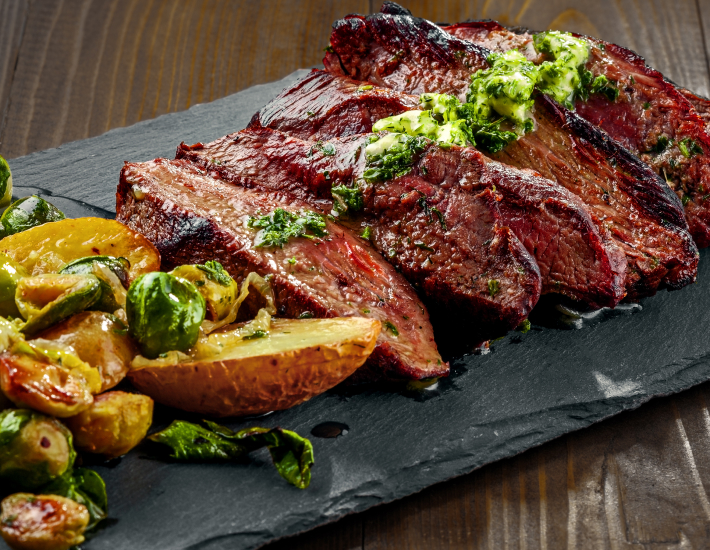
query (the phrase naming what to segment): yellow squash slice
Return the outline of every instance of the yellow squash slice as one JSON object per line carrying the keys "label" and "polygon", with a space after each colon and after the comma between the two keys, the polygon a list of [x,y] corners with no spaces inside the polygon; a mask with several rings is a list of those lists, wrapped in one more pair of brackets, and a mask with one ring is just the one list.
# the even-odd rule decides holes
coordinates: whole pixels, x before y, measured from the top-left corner
{"label": "yellow squash slice", "polygon": [[182,356],[185,362],[147,361],[135,361],[128,377],[138,389],[160,403],[188,411],[219,417],[250,415],[285,409],[301,403],[337,385],[362,365],[374,349],[381,327],[379,320],[354,317],[350,318],[288,320],[274,320],[266,337],[240,340],[224,346],[223,350],[207,358],[195,360]]}

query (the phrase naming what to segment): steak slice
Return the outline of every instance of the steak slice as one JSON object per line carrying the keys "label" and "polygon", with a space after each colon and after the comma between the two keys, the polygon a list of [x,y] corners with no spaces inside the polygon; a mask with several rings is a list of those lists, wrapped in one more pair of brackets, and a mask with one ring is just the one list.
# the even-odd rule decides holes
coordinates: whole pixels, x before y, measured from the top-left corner
{"label": "steak slice", "polygon": [[[542,94],[535,99],[536,128],[492,157],[518,168],[530,168],[565,187],[585,202],[599,227],[607,229],[626,254],[628,263],[626,287],[629,300],[652,295],[660,288],[677,289],[693,282],[697,272],[698,252],[690,236],[680,200],[652,170],[597,127]],[[380,13],[366,17],[350,16],[335,23],[331,37],[331,50],[324,61],[328,70],[408,93],[441,92],[464,98],[469,78],[477,69],[486,67],[488,50],[469,41],[453,37],[429,21],[405,15],[392,15]]]}
{"label": "steak slice", "polygon": [[437,349],[427,312],[408,283],[377,253],[346,229],[334,223],[327,222],[328,237],[311,239],[301,238],[292,239],[281,248],[258,248],[253,246],[255,231],[246,226],[247,217],[271,212],[277,208],[298,211],[308,206],[285,193],[272,194],[244,189],[215,180],[188,162],[158,159],[144,163],[126,163],[122,170],[117,193],[117,219],[146,236],[160,250],[165,269],[184,264],[219,260],[238,282],[252,271],[273,277],[271,282],[279,315],[296,318],[306,313],[318,317],[365,316],[383,321],[383,328],[374,352],[355,376],[361,379],[420,379],[448,375],[448,365],[442,361]]}
{"label": "steak slice", "polygon": [[[428,150],[432,160],[418,166],[414,174],[444,189],[458,188],[457,180],[471,182],[474,190],[493,186],[503,199],[498,206],[503,223],[511,228],[538,262],[542,278],[542,293],[560,293],[595,307],[613,307],[623,298],[626,261],[624,254],[605,231],[602,236],[581,200],[558,184],[528,170],[518,170],[491,160],[477,152],[454,147],[446,151]],[[418,97],[373,87],[364,91],[362,83],[346,77],[315,70],[275,99],[261,111],[269,116],[255,115],[251,127],[263,122],[301,139],[327,139],[367,133],[379,118],[418,107]],[[317,168],[299,168],[294,172],[315,171],[315,176],[327,169],[331,180],[318,179],[323,185],[317,191],[317,195],[330,200],[330,186],[338,182],[354,181],[362,167],[362,159],[357,167],[347,160],[353,146],[344,147],[334,142],[337,157],[329,159],[317,148],[318,157]],[[283,150],[293,164],[303,165],[312,162],[287,151]],[[310,97],[310,90],[319,90],[317,106],[301,99],[303,95]],[[384,114],[375,100],[383,96],[388,97],[388,110]],[[270,136],[267,132],[265,139],[276,141],[277,152],[285,139]],[[340,120],[344,114],[350,115],[346,129]],[[431,163],[444,168],[433,171]],[[305,118],[310,123],[306,126],[301,123]]]}
{"label": "steak slice", "polygon": [[[603,94],[592,94],[587,102],[579,98],[576,102],[576,111],[580,116],[601,128],[626,148],[637,155],[662,177],[683,201],[690,231],[699,247],[710,246],[710,140],[702,118],[687,98],[659,72],[646,65],[644,58],[630,50],[598,39],[584,36],[591,44],[590,58],[585,67],[596,76],[603,75],[618,85],[619,96],[614,102]],[[533,32],[525,29],[510,30],[493,21],[462,23],[444,28],[449,34],[496,51],[518,49],[532,61],[539,64],[546,59],[533,48]],[[662,138],[671,140],[667,147],[662,147]]]}
{"label": "steak slice", "polygon": [[710,99],[695,93],[685,88],[676,85],[666,79],[666,81],[674,85],[681,94],[692,104],[698,115],[702,120],[705,126],[706,131],[710,133]]}
{"label": "steak slice", "polygon": [[[370,228],[371,242],[420,293],[431,312],[435,326],[445,328],[448,333],[458,327],[467,329],[470,345],[502,335],[525,319],[539,299],[541,284],[540,272],[534,260],[511,230],[500,221],[499,204],[502,196],[481,186],[473,192],[464,186],[443,187],[412,174],[366,188],[363,194],[365,216],[359,223]],[[335,155],[325,155],[316,145],[267,129],[254,129],[227,136],[207,145],[181,146],[178,150],[178,158],[187,158],[212,174],[237,185],[259,187],[275,191],[286,191],[328,213],[333,209],[331,190],[333,185],[353,183],[356,174],[362,173],[368,136],[357,136],[335,143]],[[480,336],[478,342],[472,340],[470,333]]]}

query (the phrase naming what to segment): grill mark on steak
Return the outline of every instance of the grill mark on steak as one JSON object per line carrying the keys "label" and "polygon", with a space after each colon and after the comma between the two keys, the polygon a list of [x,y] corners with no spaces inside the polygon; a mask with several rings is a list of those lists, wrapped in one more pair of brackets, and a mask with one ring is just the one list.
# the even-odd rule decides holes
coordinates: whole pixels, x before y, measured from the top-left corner
{"label": "grill mark on steak", "polygon": [[[122,170],[117,193],[117,219],[147,237],[160,251],[165,268],[216,259],[239,282],[250,272],[273,276],[271,283],[279,315],[294,318],[307,311],[317,317],[364,316],[392,323],[399,333],[398,337],[384,325],[375,350],[365,365],[354,376],[359,379],[418,379],[448,375],[448,365],[442,361],[437,350],[427,312],[407,282],[377,254],[345,228],[328,221],[329,236],[322,239],[292,239],[282,248],[253,248],[254,231],[246,227],[247,217],[270,212],[279,207],[293,212],[308,206],[285,193],[277,194],[251,191],[216,181],[188,162],[158,159],[144,163],[126,163]],[[139,200],[134,196],[134,185],[145,195]]]}
{"label": "grill mark on steak", "polygon": [[[691,233],[699,247],[710,246],[710,140],[703,117],[685,94],[664,78],[662,74],[646,64],[645,59],[631,50],[595,38],[574,34],[588,40],[591,45],[590,58],[585,67],[596,76],[604,75],[610,80],[618,83],[619,97],[614,103],[602,94],[593,94],[586,102],[580,99],[576,101],[576,111],[583,118],[605,130],[609,135],[642,159],[685,201],[685,211]],[[532,61],[539,64],[546,59],[533,48],[533,32],[526,29],[510,30],[493,21],[460,23],[443,29],[455,37],[473,42],[489,49],[500,52],[516,48]],[[685,137],[694,140],[703,150],[702,154],[685,157],[676,144]],[[675,142],[662,153],[650,153],[656,146],[660,135]]]}
{"label": "grill mark on steak", "polygon": [[[447,332],[458,327],[472,331],[483,340],[502,335],[525,319],[539,299],[541,284],[540,272],[534,260],[511,230],[500,222],[499,203],[503,196],[481,186],[474,190],[458,186],[436,185],[414,173],[366,188],[363,194],[365,216],[361,223],[371,228],[373,245],[420,291],[437,326],[446,327]],[[237,185],[256,186],[275,191],[286,191],[327,212],[333,209],[331,189],[335,184],[351,184],[364,168],[364,148],[369,141],[369,136],[355,136],[334,142],[336,155],[327,156],[310,142],[306,142],[269,129],[248,129],[205,145],[179,147],[177,158],[186,158],[225,180]],[[438,148],[430,145],[418,164],[428,163]],[[484,168],[479,161],[470,171]],[[442,222],[436,217],[435,210],[443,214]]]}
{"label": "grill mark on steak", "polygon": [[[517,170],[472,152],[466,153],[455,147],[447,151],[430,152],[435,161],[420,164],[416,171],[418,176],[445,188],[456,187],[456,178],[472,180],[471,167],[477,166],[474,172],[489,175],[480,179],[475,188],[494,185],[503,200],[498,203],[504,225],[510,226],[539,264],[543,283],[542,293],[560,293],[595,307],[612,307],[624,296],[625,256],[606,233],[600,235],[585,206],[577,197],[557,184],[528,170]],[[285,90],[261,111],[267,115],[255,115],[250,126],[255,127],[262,123],[301,139],[322,140],[370,132],[373,123],[382,117],[418,107],[418,97],[373,87],[369,90],[362,90],[362,82],[318,70],[314,70],[300,81]],[[354,171],[349,171],[344,179],[332,166],[323,166],[318,169],[328,169],[331,180],[353,179]],[[387,111],[383,113],[376,101],[381,97],[387,97]],[[327,198],[331,187],[326,185],[318,194]],[[436,170],[436,165],[456,167],[446,170]],[[313,107],[313,95],[318,95],[318,105]],[[340,120],[344,115],[348,116],[347,126]],[[335,142],[336,151],[341,151],[341,147]],[[308,118],[307,126],[301,123]]]}
{"label": "grill mark on steak", "polygon": [[[585,202],[602,231],[606,228],[626,254],[629,266],[626,285],[629,300],[652,295],[660,288],[681,288],[695,280],[698,258],[697,249],[690,236],[680,200],[652,170],[597,128],[574,113],[558,105],[544,95],[539,95],[535,102],[536,129],[509,145],[493,158],[520,168],[531,168],[565,187]],[[339,63],[351,76],[408,93],[441,92],[464,98],[470,75],[487,66],[486,55],[489,51],[470,42],[451,36],[432,23],[422,19],[401,15],[375,14],[367,17],[351,16],[334,24],[331,39],[332,52],[326,56],[326,67],[333,67],[332,55],[338,57]],[[395,46],[400,47],[395,61],[387,60],[387,55],[393,56]]]}

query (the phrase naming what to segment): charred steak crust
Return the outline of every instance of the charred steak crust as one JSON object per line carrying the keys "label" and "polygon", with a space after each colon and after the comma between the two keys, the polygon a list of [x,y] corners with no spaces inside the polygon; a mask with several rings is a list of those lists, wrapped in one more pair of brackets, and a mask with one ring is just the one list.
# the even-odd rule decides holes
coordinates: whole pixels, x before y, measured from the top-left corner
{"label": "charred steak crust", "polygon": [[[654,174],[631,185],[628,180],[638,178],[615,165],[617,157],[636,171],[643,170],[618,143],[608,138],[588,122],[540,96],[536,100],[537,128],[493,157],[519,168],[532,168],[570,190],[586,203],[601,231],[608,229],[617,243],[626,253],[629,266],[626,286],[629,299],[635,299],[653,294],[660,288],[679,288],[693,281],[697,270],[697,250],[690,238],[682,212],[682,205],[665,191],[666,184]],[[374,83],[408,93],[441,92],[464,96],[469,76],[479,68],[487,65],[485,59],[490,50],[469,48],[474,43],[451,36],[432,23],[422,19],[401,15],[376,14],[366,17],[350,18],[334,25],[331,41],[333,52],[351,76],[368,79]],[[646,204],[648,196],[662,200],[662,205]],[[644,186],[658,187],[640,195],[636,189]],[[426,56],[427,48],[436,53],[437,62],[431,62],[432,55]],[[665,216],[660,221],[656,211]],[[437,53],[448,51],[448,56]],[[392,50],[394,44],[401,48]]]}
{"label": "charred steak crust", "polygon": [[[631,50],[595,38],[574,34],[588,40],[592,46],[590,58],[586,66],[595,76],[604,75],[619,86],[619,98],[613,102],[602,94],[593,94],[588,101],[577,100],[576,105],[577,114],[600,127],[622,145],[641,157],[673,190],[685,203],[685,213],[692,236],[700,247],[710,246],[710,139],[699,103],[664,77],[661,73],[647,65],[644,58]],[[459,23],[444,29],[451,34],[497,51],[517,48],[531,60],[538,63],[544,59],[532,47],[533,32],[526,29],[508,29],[493,21]],[[691,152],[687,157],[676,144],[683,140],[692,140],[703,152]],[[665,151],[656,151],[661,136],[672,141]]]}
{"label": "charred steak crust", "polygon": [[[459,187],[446,188],[432,184],[418,175],[413,174],[368,187],[364,194],[364,219],[360,222],[370,228],[372,243],[419,291],[434,317],[440,318],[447,329],[454,324],[467,328],[482,340],[498,336],[515,327],[527,317],[539,298],[542,279],[535,261],[513,233],[501,223],[498,205],[501,195],[482,194],[484,186],[472,192]],[[186,158],[224,180],[238,185],[257,186],[273,191],[286,191],[325,211],[333,210],[331,187],[340,184],[350,185],[364,168],[364,155],[362,151],[368,142],[368,136],[355,136],[332,142],[337,153],[328,156],[311,142],[305,142],[276,131],[261,128],[245,130],[199,147],[180,146],[177,158]],[[429,151],[438,151],[438,147],[430,146]]]}
{"label": "charred steak crust", "polygon": [[146,236],[160,251],[166,268],[188,263],[201,263],[208,260],[218,259],[239,282],[251,271],[271,276],[279,315],[295,318],[307,311],[318,317],[365,316],[381,320],[384,324],[377,346],[359,376],[381,379],[419,379],[448,375],[448,366],[438,354],[427,312],[407,282],[374,251],[367,250],[365,245],[347,229],[328,222],[329,236],[322,239],[292,239],[281,249],[253,248],[253,231],[245,227],[246,218],[281,207],[293,211],[308,206],[285,193],[277,194],[251,191],[214,180],[188,162],[158,159],[145,163],[125,163],[117,191],[117,219]]}
{"label": "charred steak crust", "polygon": [[[458,166],[445,172],[447,181],[435,182],[443,187],[456,187],[455,177],[481,181],[476,185],[494,185],[502,199],[499,210],[503,224],[509,226],[536,259],[541,271],[544,293],[561,293],[595,307],[612,307],[625,295],[624,284],[626,265],[625,256],[605,232],[601,236],[582,201],[561,186],[528,170],[518,170],[490,160],[476,152],[468,152],[469,161],[459,147],[437,154],[440,163]],[[372,99],[383,95],[380,88],[362,90],[362,83],[346,77],[315,70],[302,80],[308,84],[297,82],[263,109],[271,115],[260,119],[278,129],[300,139],[330,139],[369,132],[373,122],[384,116],[400,113],[417,106],[417,97],[388,90],[388,108],[393,110],[383,115]],[[418,176],[433,182],[438,172],[420,163],[416,171]],[[320,93],[317,107],[302,99],[303,94],[309,96],[315,88]],[[341,177],[341,171],[324,166],[339,182],[353,176],[351,172]],[[339,114],[347,109],[351,115],[346,129],[342,125]],[[326,184],[318,193],[327,198],[331,186]],[[311,121],[308,127],[301,125],[305,117]],[[338,143],[332,142],[337,152],[343,149]],[[488,175],[471,177],[470,171]],[[280,105],[292,106],[278,111]]]}

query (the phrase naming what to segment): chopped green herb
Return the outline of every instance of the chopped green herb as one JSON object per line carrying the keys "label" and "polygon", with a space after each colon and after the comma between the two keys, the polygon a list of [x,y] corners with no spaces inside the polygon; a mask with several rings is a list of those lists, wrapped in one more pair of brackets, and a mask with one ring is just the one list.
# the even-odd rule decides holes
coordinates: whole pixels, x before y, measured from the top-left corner
{"label": "chopped green herb", "polygon": [[361,235],[362,238],[368,240],[371,238],[371,230],[370,226],[366,226]]}
{"label": "chopped green herb", "polygon": [[633,85],[635,84],[635,80],[632,74],[629,79],[630,83]]}
{"label": "chopped green herb", "polygon": [[314,314],[313,313],[309,311],[305,311],[298,316],[298,319],[307,319],[314,318]]}
{"label": "chopped green herb", "polygon": [[682,200],[682,202],[683,206],[687,205],[691,200],[690,196],[688,195],[683,195]]}
{"label": "chopped green herb", "polygon": [[531,328],[531,323],[527,318],[520,323],[516,329],[518,331],[524,334],[528,332]]}
{"label": "chopped green herb", "polygon": [[367,91],[373,89],[373,85],[365,85],[358,87],[358,91],[362,92],[363,91]]}
{"label": "chopped green herb", "polygon": [[312,156],[315,151],[319,151],[325,156],[333,156],[336,154],[336,150],[335,146],[331,143],[326,143],[324,144],[322,140],[318,140],[315,145],[312,146],[307,156]]}
{"label": "chopped green herb", "polygon": [[432,207],[430,211],[437,215],[438,218],[442,229],[445,231],[447,230],[447,227],[444,216],[436,207]]}
{"label": "chopped green herb", "polygon": [[391,332],[393,336],[397,337],[399,336],[399,332],[395,325],[389,321],[383,321],[382,324],[385,328]]}
{"label": "chopped green herb", "polygon": [[369,314],[370,312],[370,310],[368,309],[364,309],[362,310],[364,314]]}
{"label": "chopped green herb", "polygon": [[310,117],[315,116],[315,113],[311,111],[307,111],[307,116]]}
{"label": "chopped green herb", "polygon": [[534,35],[533,42],[537,52],[546,54],[554,61],[544,61],[539,67],[539,77],[538,88],[544,93],[548,94],[560,104],[573,110],[576,97],[581,95],[583,88],[583,83],[589,80],[588,71],[582,69],[589,57],[590,46],[587,40],[575,37],[571,34],[554,31],[548,31]]}
{"label": "chopped green herb", "polygon": [[342,214],[346,212],[356,212],[362,210],[364,206],[364,202],[362,192],[358,187],[348,187],[344,185],[332,186],[331,193],[334,200],[333,207],[337,214]]}
{"label": "chopped green herb", "polygon": [[330,172],[328,171],[324,171],[323,174],[326,181],[330,180]]}
{"label": "chopped green herb", "polygon": [[[250,217],[248,221],[248,228],[260,229],[256,236],[254,246],[259,247],[277,246],[282,247],[292,238],[302,237],[310,239],[327,236],[326,223],[322,216],[312,211],[305,211],[298,213],[292,213],[278,208],[271,214],[258,217]],[[312,235],[306,232],[311,231]]]}
{"label": "chopped green herb", "polygon": [[323,50],[325,52],[330,53],[334,53],[334,51],[331,45],[327,45]]}
{"label": "chopped green herb", "polygon": [[647,153],[654,154],[659,154],[666,150],[671,142],[668,137],[664,135],[660,135],[657,139],[656,144],[647,151]]}
{"label": "chopped green herb", "polygon": [[651,105],[651,103],[649,102],[645,102],[643,105],[643,109],[646,110],[650,109]]}
{"label": "chopped green herb", "polygon": [[500,282],[496,279],[489,279],[487,283],[489,294],[492,298],[500,292]]}
{"label": "chopped green herb", "polygon": [[678,147],[682,154],[687,158],[703,153],[703,151],[699,144],[695,141],[689,138],[684,138],[678,142]]}
{"label": "chopped green herb", "polygon": [[291,257],[293,258],[288,259],[288,263],[292,265],[295,265],[297,261],[295,257]]}
{"label": "chopped green herb", "polygon": [[219,285],[228,287],[232,284],[233,280],[228,273],[218,261],[208,261],[203,265],[195,265],[196,268],[206,273],[208,279],[219,284]]}
{"label": "chopped green herb", "polygon": [[244,340],[249,340],[261,338],[265,337],[269,334],[268,333],[267,331],[261,330],[260,329],[255,331],[251,334],[243,337]]}
{"label": "chopped green herb", "polygon": [[619,95],[619,90],[616,86],[616,82],[608,80],[606,76],[600,75],[595,78],[589,89],[589,93],[597,93],[605,95],[611,102],[615,102]]}
{"label": "chopped green herb", "polygon": [[428,246],[423,242],[419,241],[420,242],[415,242],[414,245],[419,248],[427,251],[434,252],[434,249]]}
{"label": "chopped green herb", "polygon": [[366,168],[363,174],[363,179],[369,183],[380,183],[404,175],[410,171],[416,159],[425,149],[430,142],[424,137],[413,137],[402,134],[389,134],[368,145],[366,149]]}

